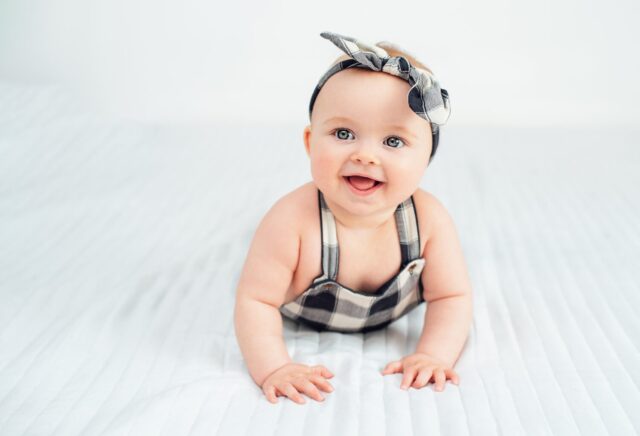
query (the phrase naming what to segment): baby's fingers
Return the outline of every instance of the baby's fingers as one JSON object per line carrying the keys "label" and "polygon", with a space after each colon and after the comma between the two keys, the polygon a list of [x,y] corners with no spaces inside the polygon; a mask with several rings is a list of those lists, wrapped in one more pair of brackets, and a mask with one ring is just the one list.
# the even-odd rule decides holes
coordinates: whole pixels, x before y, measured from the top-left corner
{"label": "baby's fingers", "polygon": [[334,374],[325,367],[322,365],[317,365],[313,367],[312,368],[313,372],[322,376],[326,378],[330,378],[334,377]]}
{"label": "baby's fingers", "polygon": [[302,379],[304,380],[297,381],[295,386],[300,392],[304,392],[307,396],[315,400],[320,402],[324,401],[324,397],[321,394],[317,387],[307,379]]}
{"label": "baby's fingers", "polygon": [[291,383],[285,382],[279,387],[280,391],[284,393],[287,397],[299,404],[303,404],[306,402],[303,397]]}
{"label": "baby's fingers", "polygon": [[445,383],[446,379],[445,370],[439,368],[434,371],[435,385],[435,389],[438,391],[442,391],[444,388]]}
{"label": "baby's fingers", "polygon": [[417,389],[424,387],[429,381],[431,378],[433,370],[431,368],[427,367],[426,368],[422,368],[419,372],[412,386]]}
{"label": "baby's fingers", "polygon": [[274,385],[270,385],[265,387],[263,391],[268,401],[272,403],[277,403],[276,389]]}
{"label": "baby's fingers", "polygon": [[401,389],[408,389],[408,388],[413,382],[416,375],[417,370],[413,367],[408,367],[410,368],[405,368],[402,384],[401,382]]}
{"label": "baby's fingers", "polygon": [[393,361],[395,362],[391,362],[386,365],[382,372],[383,375],[391,374],[395,373],[402,372],[402,362],[400,361]]}
{"label": "baby's fingers", "polygon": [[326,392],[332,392],[334,389],[330,383],[323,377],[318,375],[314,375],[309,377],[310,380],[321,389]]}
{"label": "baby's fingers", "polygon": [[451,379],[454,384],[459,385],[459,377],[455,371],[451,369],[447,370],[446,371],[447,376]]}

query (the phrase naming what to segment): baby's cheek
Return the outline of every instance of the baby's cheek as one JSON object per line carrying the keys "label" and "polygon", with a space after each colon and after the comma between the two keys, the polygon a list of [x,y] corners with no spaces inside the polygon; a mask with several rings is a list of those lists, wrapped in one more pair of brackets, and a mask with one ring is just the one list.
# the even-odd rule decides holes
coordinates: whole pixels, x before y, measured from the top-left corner
{"label": "baby's cheek", "polygon": [[332,159],[330,156],[319,154],[312,158],[311,164],[314,177],[321,178],[328,178],[334,175],[333,172],[335,172],[335,159]]}

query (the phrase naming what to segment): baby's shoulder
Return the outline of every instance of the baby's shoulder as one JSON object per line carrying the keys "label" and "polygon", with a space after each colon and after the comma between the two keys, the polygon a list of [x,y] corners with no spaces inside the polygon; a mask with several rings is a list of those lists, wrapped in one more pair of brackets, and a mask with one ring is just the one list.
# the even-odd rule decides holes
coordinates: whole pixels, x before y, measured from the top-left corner
{"label": "baby's shoulder", "polygon": [[420,188],[419,187],[413,195],[413,201],[416,213],[421,238],[426,242],[426,241],[432,233],[436,223],[443,217],[447,215],[447,210],[440,200],[433,194]]}
{"label": "baby's shoulder", "polygon": [[302,230],[317,214],[318,207],[317,204],[318,200],[316,187],[311,181],[283,195],[274,203],[269,212],[275,219],[285,222],[290,229]]}

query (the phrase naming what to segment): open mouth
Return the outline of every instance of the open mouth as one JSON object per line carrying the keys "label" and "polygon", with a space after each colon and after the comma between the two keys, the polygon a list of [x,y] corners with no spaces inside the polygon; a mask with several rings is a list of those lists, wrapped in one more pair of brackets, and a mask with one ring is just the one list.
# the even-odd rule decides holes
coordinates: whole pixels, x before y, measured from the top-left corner
{"label": "open mouth", "polygon": [[358,193],[363,193],[363,194],[372,192],[378,189],[384,182],[361,176],[357,176],[345,176],[344,179],[346,180],[350,187]]}

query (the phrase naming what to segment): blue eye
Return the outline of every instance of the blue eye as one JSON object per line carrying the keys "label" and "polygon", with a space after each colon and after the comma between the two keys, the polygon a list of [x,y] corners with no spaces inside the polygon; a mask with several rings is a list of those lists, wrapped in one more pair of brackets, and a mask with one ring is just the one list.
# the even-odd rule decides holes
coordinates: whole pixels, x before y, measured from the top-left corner
{"label": "blue eye", "polygon": [[[393,141],[393,143],[388,144],[390,147],[395,148],[400,148],[404,146],[405,145],[403,140],[397,137],[392,136],[387,139],[392,139],[397,140],[395,141]],[[397,141],[398,141],[403,144],[401,146],[395,145],[391,145],[393,144],[397,144]]]}
{"label": "blue eye", "polygon": [[[333,131],[333,135],[337,138],[341,140],[345,140],[354,139],[353,134],[347,129],[343,128],[339,128]],[[406,146],[405,142],[401,138],[394,136],[388,137],[389,142],[387,145],[392,148],[400,148]],[[351,135],[351,137],[348,136]]]}
{"label": "blue eye", "polygon": [[352,133],[346,129],[342,128],[341,128],[334,130],[334,135],[337,134],[338,139],[345,140],[350,139],[347,137],[345,137],[345,135],[340,133],[345,132],[347,133],[347,135]]}

